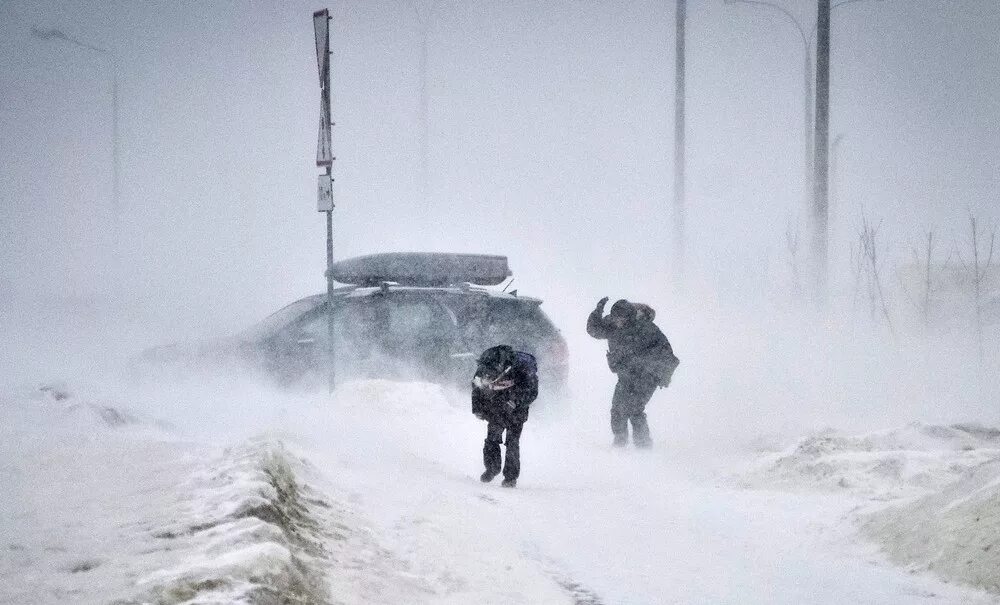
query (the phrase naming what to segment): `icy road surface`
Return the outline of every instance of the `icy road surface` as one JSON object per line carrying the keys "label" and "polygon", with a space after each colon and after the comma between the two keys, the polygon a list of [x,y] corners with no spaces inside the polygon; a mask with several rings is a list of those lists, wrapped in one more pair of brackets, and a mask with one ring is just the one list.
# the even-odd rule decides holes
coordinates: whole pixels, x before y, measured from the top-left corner
{"label": "icy road surface", "polygon": [[[650,414],[658,447],[648,453],[610,448],[605,409],[578,409],[572,417],[534,412],[522,436],[522,475],[515,491],[478,482],[485,425],[470,415],[465,399],[424,384],[366,382],[343,385],[334,398],[231,391],[193,397],[186,403],[159,401],[154,410],[176,424],[151,430],[141,417],[118,417],[111,409],[79,404],[80,396],[60,401],[5,401],[1,475],[6,493],[0,527],[0,603],[239,603],[652,604],[996,604],[994,597],[895,568],[859,539],[847,516],[859,501],[848,496],[738,490],[712,478],[707,461],[720,459],[714,448],[671,445],[664,408]],[[298,586],[306,597],[277,599],[277,586]]]}
{"label": "icy road surface", "polygon": [[[706,604],[874,604],[995,602],[981,593],[960,589],[886,565],[869,545],[858,545],[851,526],[840,522],[857,503],[838,497],[735,490],[692,478],[693,453],[674,450],[653,417],[661,445],[649,452],[613,450],[605,423],[606,410],[578,410],[578,422],[536,414],[522,435],[522,474],[516,491],[478,482],[485,425],[470,415],[460,399],[449,402],[433,386],[366,383],[352,386],[338,398],[338,413],[321,422],[329,412],[317,412],[311,457],[331,481],[344,488],[378,528],[385,547],[412,564],[428,592],[404,595],[409,602],[445,603]],[[361,594],[366,602],[398,602],[399,595]]]}

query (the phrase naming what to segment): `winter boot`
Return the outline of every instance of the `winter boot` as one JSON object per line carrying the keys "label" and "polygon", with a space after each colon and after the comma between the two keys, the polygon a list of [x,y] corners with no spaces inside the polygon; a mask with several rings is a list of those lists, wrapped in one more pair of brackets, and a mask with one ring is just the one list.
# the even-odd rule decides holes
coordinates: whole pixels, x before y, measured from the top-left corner
{"label": "winter boot", "polygon": [[491,482],[498,473],[498,472],[490,470],[486,470],[481,475],[480,479],[483,483],[487,483]]}
{"label": "winter boot", "polygon": [[511,488],[515,488],[517,480],[515,479],[504,479],[501,484],[502,487]]}

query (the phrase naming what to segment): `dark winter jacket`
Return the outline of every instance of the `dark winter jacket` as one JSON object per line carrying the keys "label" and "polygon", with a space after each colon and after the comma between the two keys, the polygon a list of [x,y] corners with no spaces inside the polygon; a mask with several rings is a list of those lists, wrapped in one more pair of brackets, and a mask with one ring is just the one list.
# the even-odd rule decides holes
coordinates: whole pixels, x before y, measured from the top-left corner
{"label": "dark winter jacket", "polygon": [[613,326],[608,318],[603,317],[603,308],[599,307],[588,316],[587,329],[588,334],[596,339],[608,339],[608,349],[607,358],[609,367],[614,373],[631,378],[655,380],[660,386],[667,386],[674,370],[679,363],[667,338],[651,320],[656,314],[649,306],[641,304],[633,304],[636,310],[636,316],[619,329]]}
{"label": "dark winter jacket", "polygon": [[[496,390],[472,386],[472,410],[475,415],[485,420],[510,428],[522,425],[528,418],[530,405],[538,396],[538,382],[536,374],[519,359],[511,367],[510,372],[503,378],[514,383],[508,389]],[[476,378],[484,378],[484,372],[480,368],[476,374]]]}

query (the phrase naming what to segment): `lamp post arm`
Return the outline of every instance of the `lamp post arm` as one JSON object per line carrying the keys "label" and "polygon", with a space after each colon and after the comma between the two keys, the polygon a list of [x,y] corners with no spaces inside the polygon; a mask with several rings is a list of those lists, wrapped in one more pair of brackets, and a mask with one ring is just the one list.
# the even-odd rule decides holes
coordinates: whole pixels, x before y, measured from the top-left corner
{"label": "lamp post arm", "polygon": [[[884,0],[843,0],[840,2],[836,3],[831,6],[831,11],[846,5],[861,2],[882,1]],[[807,44],[811,56],[817,30],[817,25],[814,24],[810,32]]]}
{"label": "lamp post arm", "polygon": [[[762,0],[725,0],[725,4],[743,4],[763,6],[780,12],[794,24],[799,33],[805,47],[808,49],[809,43],[807,36],[804,29],[797,18],[787,9],[775,3]],[[849,1],[861,1],[859,0],[846,0]]]}
{"label": "lamp post arm", "polygon": [[113,191],[112,212],[116,220],[121,214],[120,192],[119,92],[118,65],[115,54],[108,50],[82,41],[68,35],[60,29],[54,28],[43,29],[32,25],[30,32],[31,36],[46,41],[60,42],[95,52],[102,56],[107,62],[111,74],[112,118],[112,147]]}
{"label": "lamp post arm", "polygon": [[41,29],[36,26],[32,26],[31,31],[31,36],[45,40],[58,40],[80,47],[110,56],[111,54],[108,50],[92,45],[69,36],[60,30],[55,28],[45,29]]}

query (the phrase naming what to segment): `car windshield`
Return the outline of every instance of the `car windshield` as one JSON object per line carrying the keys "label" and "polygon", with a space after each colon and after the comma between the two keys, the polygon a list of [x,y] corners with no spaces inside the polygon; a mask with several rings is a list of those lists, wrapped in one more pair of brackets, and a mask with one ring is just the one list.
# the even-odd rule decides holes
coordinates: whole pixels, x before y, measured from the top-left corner
{"label": "car windshield", "polygon": [[292,303],[269,316],[260,322],[241,333],[240,337],[248,341],[257,341],[268,337],[287,327],[301,316],[324,302],[324,296],[312,296]]}

